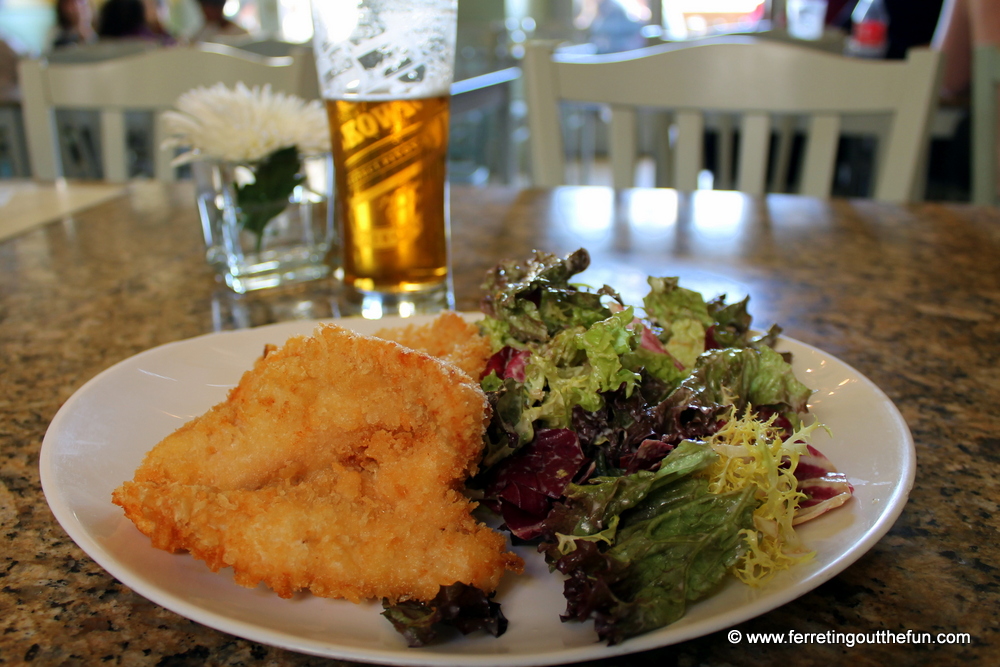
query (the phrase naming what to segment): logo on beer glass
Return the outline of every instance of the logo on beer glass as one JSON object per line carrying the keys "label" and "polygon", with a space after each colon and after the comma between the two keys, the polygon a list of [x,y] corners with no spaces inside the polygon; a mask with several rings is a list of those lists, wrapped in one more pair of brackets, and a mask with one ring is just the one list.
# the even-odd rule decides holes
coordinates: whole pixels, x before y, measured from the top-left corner
{"label": "logo on beer glass", "polygon": [[327,104],[332,126],[341,130],[334,133],[334,152],[336,163],[345,167],[336,173],[339,205],[345,244],[344,276],[362,290],[391,288],[410,291],[443,279],[447,272],[447,239],[445,219],[444,185],[446,169],[449,99],[444,96],[422,100],[360,101],[329,100]]}

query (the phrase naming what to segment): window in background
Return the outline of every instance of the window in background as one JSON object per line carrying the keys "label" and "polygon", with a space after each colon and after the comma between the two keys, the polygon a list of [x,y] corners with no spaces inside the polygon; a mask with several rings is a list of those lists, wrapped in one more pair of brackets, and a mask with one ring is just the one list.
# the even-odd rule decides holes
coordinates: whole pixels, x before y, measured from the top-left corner
{"label": "window in background", "polygon": [[54,26],[55,20],[53,5],[45,0],[0,0],[0,37],[19,55],[32,57],[38,55],[48,49],[47,36]]}
{"label": "window in background", "polygon": [[295,43],[302,43],[311,40],[313,35],[313,27],[309,0],[278,0],[278,19],[280,26],[280,32],[283,40]]}
{"label": "window in background", "polygon": [[672,40],[681,40],[715,34],[752,31],[757,29],[760,22],[765,18],[766,0],[662,0],[663,23],[666,37]]}

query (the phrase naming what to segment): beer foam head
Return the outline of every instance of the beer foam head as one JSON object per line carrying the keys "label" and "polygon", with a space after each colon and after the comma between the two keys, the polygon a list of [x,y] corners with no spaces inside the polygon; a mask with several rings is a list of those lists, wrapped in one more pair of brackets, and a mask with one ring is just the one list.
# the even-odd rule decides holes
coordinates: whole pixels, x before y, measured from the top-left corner
{"label": "beer foam head", "polygon": [[405,3],[394,0],[326,0],[312,3],[314,19],[314,48],[321,92],[326,99],[380,100],[430,97],[448,94],[453,77],[457,12],[457,0],[410,0]]}

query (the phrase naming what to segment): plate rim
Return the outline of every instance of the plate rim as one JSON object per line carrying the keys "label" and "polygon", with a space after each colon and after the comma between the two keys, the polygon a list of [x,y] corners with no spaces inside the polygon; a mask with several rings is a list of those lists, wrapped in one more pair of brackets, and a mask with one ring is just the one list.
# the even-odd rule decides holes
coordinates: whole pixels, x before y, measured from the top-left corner
{"label": "plate rim", "polygon": [[[903,454],[895,488],[871,526],[835,560],[812,575],[805,589],[793,586],[739,606],[726,614],[713,616],[686,627],[670,626],[672,635],[668,642],[653,631],[613,646],[606,646],[596,639],[594,644],[565,648],[544,653],[488,654],[437,651],[431,646],[415,649],[357,648],[300,638],[247,621],[226,617],[180,598],[133,574],[121,565],[110,552],[93,537],[55,486],[53,466],[56,435],[61,424],[72,416],[74,406],[87,392],[124,366],[177,347],[232,336],[260,335],[266,331],[279,331],[289,336],[308,333],[319,325],[331,323],[373,331],[384,326],[398,326],[429,320],[434,316],[417,316],[412,318],[293,320],[246,329],[211,332],[158,345],[121,360],[90,378],[65,401],[47,427],[39,454],[40,482],[46,501],[60,526],[81,549],[110,575],[146,599],[186,618],[222,632],[303,654],[362,662],[396,665],[474,665],[480,667],[522,667],[607,658],[659,648],[701,637],[749,620],[785,605],[822,585],[852,565],[873,547],[889,530],[903,511],[915,481],[917,450],[908,424],[893,401],[872,380],[839,358],[810,344],[782,335],[779,341],[799,346],[843,366],[887,406],[903,436],[898,446]],[[463,317],[478,319],[482,313],[463,313]]]}

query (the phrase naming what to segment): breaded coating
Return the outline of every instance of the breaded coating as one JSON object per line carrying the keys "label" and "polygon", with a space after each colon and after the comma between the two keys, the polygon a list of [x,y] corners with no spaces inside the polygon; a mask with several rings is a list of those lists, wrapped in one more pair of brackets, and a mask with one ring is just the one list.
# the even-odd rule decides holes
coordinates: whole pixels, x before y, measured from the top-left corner
{"label": "breaded coating", "polygon": [[476,380],[480,378],[491,355],[489,340],[480,334],[478,327],[454,312],[445,311],[431,323],[420,325],[410,325],[403,327],[379,329],[374,335],[378,337],[397,342],[407,347],[421,351],[454,364],[463,370]]}
{"label": "breaded coating", "polygon": [[284,598],[304,589],[316,595],[358,601],[369,598],[430,600],[442,585],[463,582],[493,592],[505,570],[521,571],[522,559],[507,551],[506,537],[477,522],[470,514],[475,505],[462,494],[463,483],[478,462],[488,405],[477,383],[449,364],[397,344],[326,325],[310,337],[296,337],[260,358],[224,401],[166,438],[150,451],[132,479],[114,491],[113,500],[157,548],[173,551],[186,550],[215,570],[231,565],[237,582],[250,588],[262,582]]}

